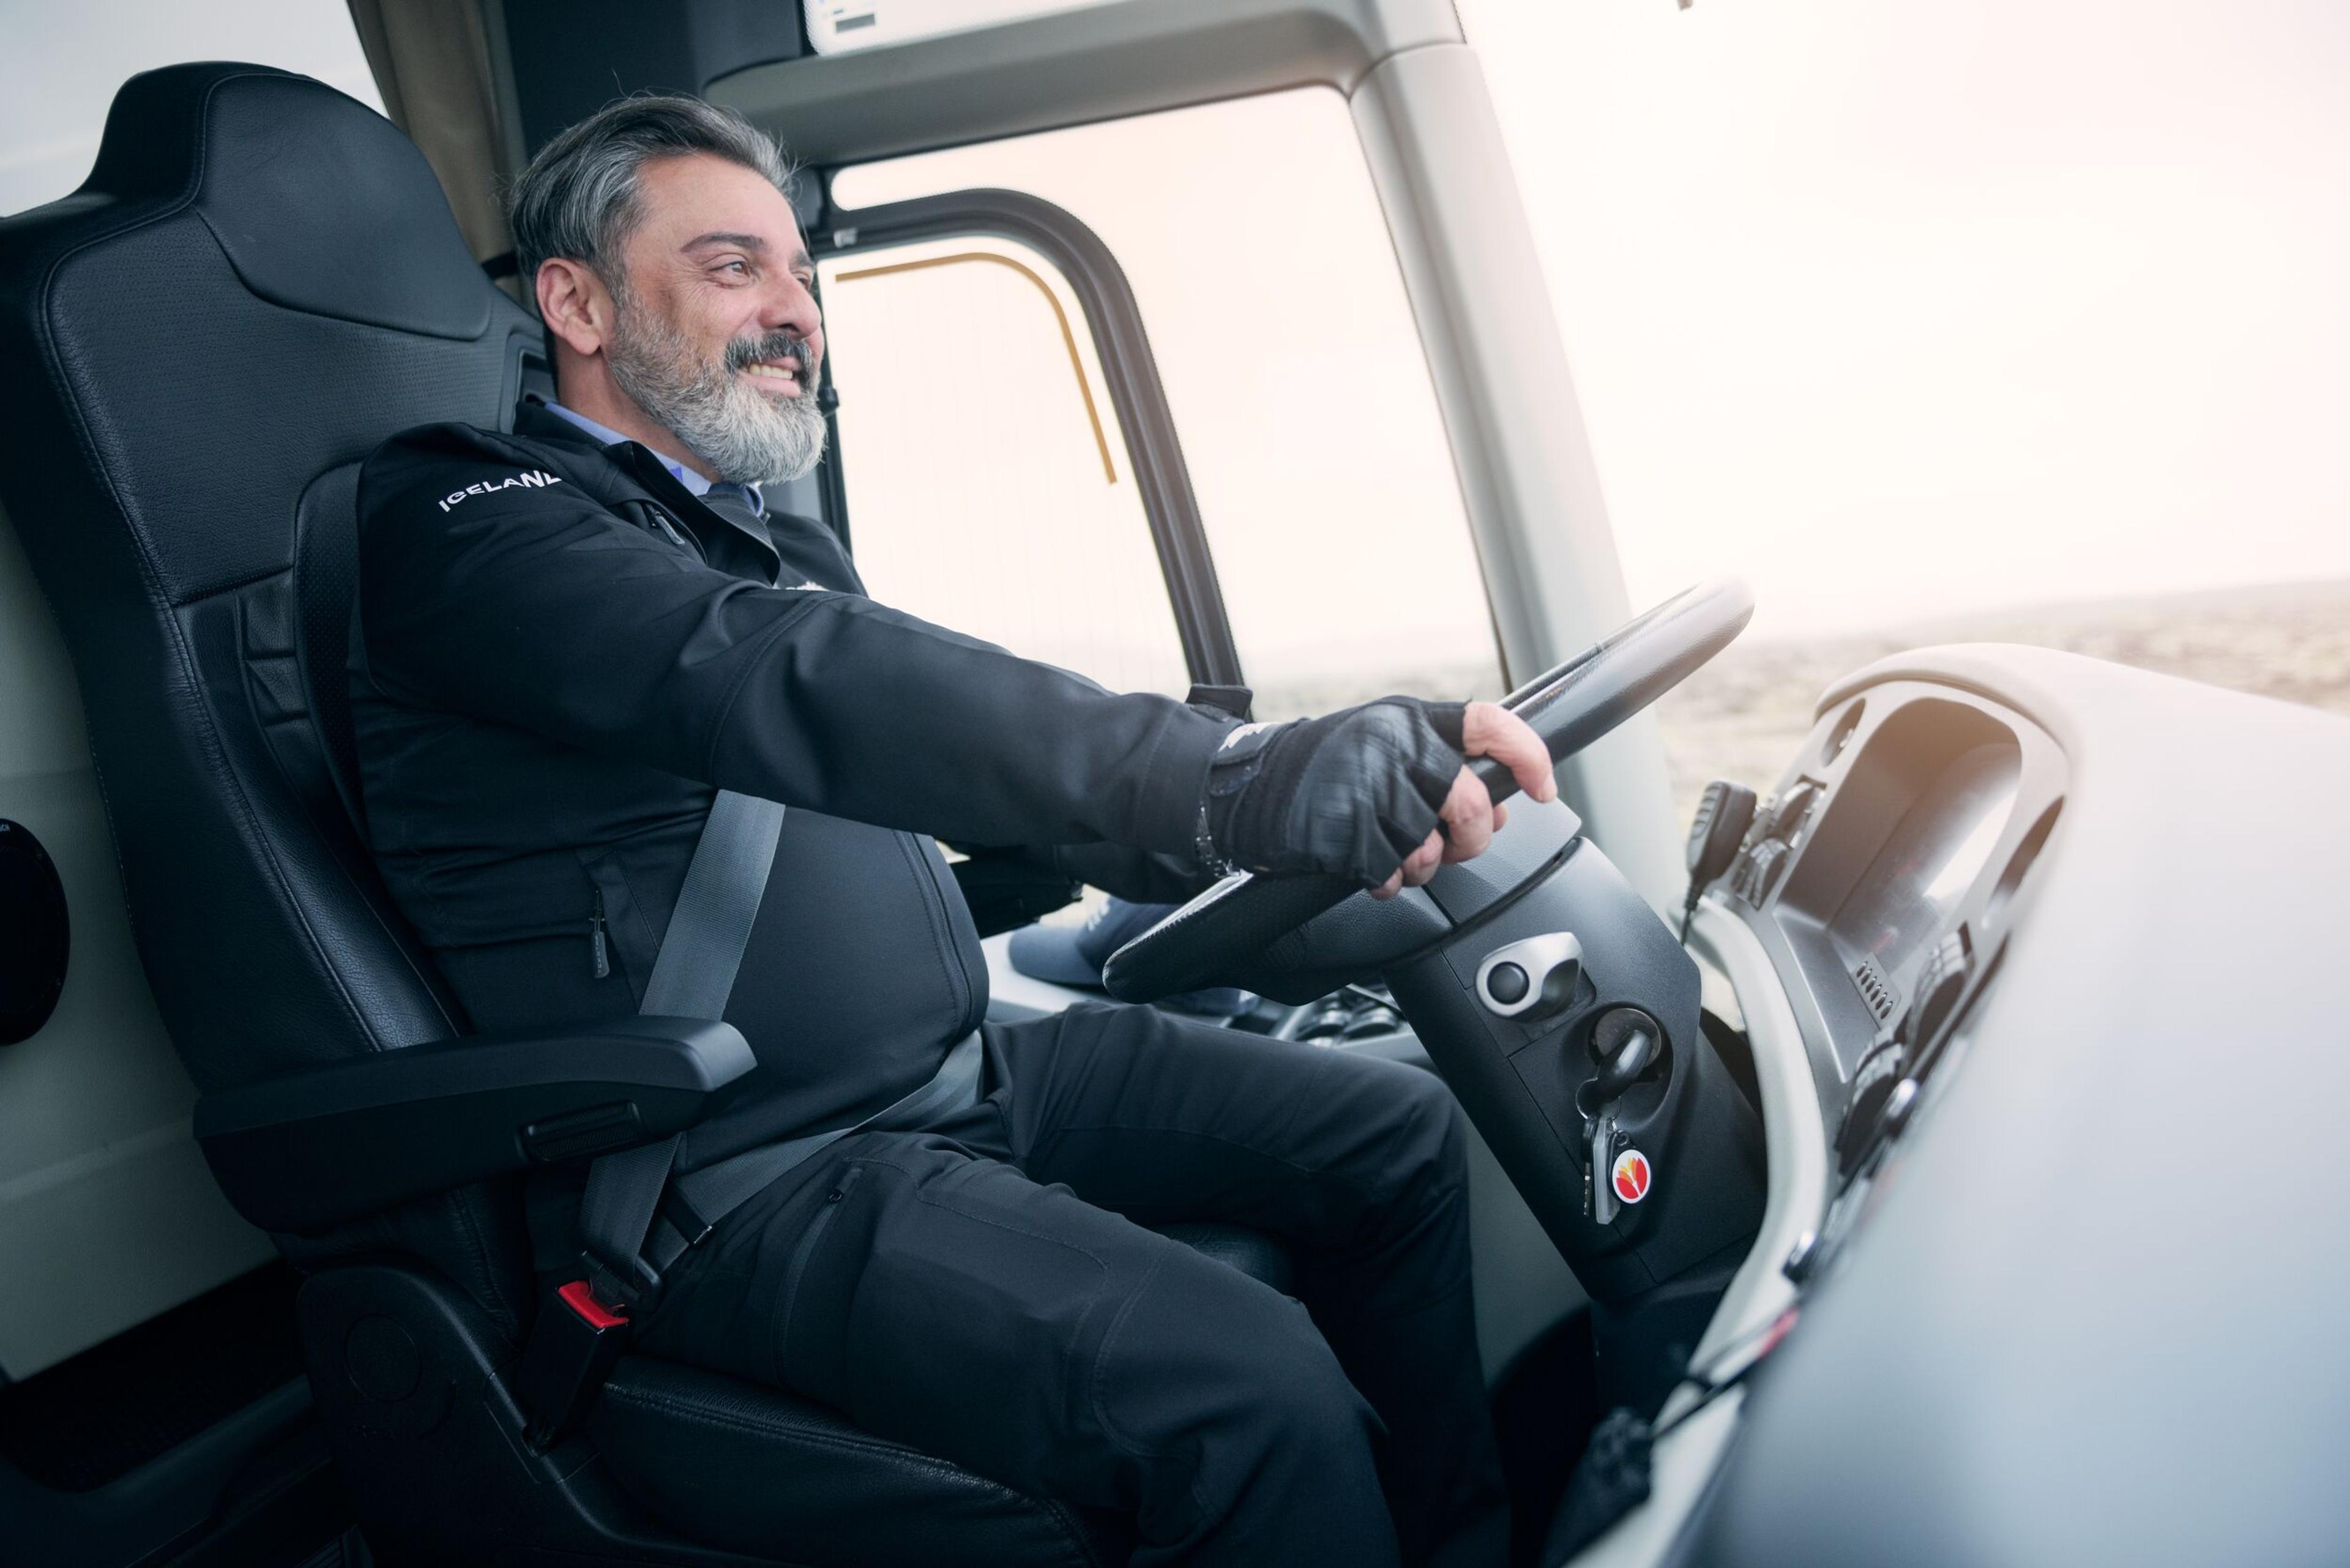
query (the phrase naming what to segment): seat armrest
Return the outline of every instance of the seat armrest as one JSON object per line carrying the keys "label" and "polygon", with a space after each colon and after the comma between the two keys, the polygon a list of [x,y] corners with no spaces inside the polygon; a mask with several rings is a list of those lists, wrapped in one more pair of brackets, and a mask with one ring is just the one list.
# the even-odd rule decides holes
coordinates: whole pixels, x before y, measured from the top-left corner
{"label": "seat armrest", "polygon": [[432,1193],[533,1167],[648,1143],[691,1127],[708,1112],[716,1095],[756,1064],[746,1041],[732,1024],[702,1020],[639,1015],[558,1031],[473,1035],[407,1047],[206,1095],[194,1108],[194,1132],[224,1193],[240,1214],[264,1230],[305,1234]]}

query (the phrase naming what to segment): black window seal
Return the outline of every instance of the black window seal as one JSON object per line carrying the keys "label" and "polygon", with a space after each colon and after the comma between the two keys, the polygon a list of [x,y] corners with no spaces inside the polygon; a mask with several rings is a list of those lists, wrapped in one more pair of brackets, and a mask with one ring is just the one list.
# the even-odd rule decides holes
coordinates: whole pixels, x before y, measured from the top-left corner
{"label": "black window seal", "polygon": [[[1059,270],[1079,302],[1115,410],[1162,571],[1190,677],[1195,683],[1244,685],[1238,652],[1195,495],[1138,303],[1109,246],[1075,214],[1038,197],[1009,190],[978,188],[845,212],[826,205],[830,231],[812,236],[811,246],[820,257],[939,239],[984,234],[1012,240],[1039,253]],[[824,500],[838,511],[828,522],[847,537],[846,498],[836,463]]]}

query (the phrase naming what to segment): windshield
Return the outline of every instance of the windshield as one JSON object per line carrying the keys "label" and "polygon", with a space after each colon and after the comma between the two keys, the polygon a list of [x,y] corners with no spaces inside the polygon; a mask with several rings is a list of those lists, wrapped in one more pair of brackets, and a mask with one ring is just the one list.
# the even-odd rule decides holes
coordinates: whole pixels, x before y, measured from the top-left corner
{"label": "windshield", "polygon": [[1576,0],[1548,5],[1461,0],[1459,9],[1491,83],[1550,281],[1636,609],[1710,574],[1737,572],[1757,590],[1752,630],[1659,708],[1684,810],[1711,774],[1768,785],[1830,680],[1880,654],[1929,643],[1986,639],[2047,644],[2350,712],[2350,468],[2339,457],[2350,417],[2350,9],[2321,0],[2158,0],[2055,7],[2036,0],[1874,6],[1821,0]]}

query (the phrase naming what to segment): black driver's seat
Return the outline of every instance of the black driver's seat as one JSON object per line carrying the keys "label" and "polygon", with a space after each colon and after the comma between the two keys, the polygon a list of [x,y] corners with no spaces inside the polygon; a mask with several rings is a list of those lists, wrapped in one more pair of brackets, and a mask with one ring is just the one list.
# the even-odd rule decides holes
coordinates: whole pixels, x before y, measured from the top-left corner
{"label": "black driver's seat", "polygon": [[[73,654],[144,967],[179,1052],[208,1096],[465,1033],[462,1012],[385,896],[357,834],[342,669],[353,571],[356,465],[387,434],[428,421],[507,421],[536,326],[475,268],[425,161],[387,120],[319,83],[259,67],[204,63],[138,76],[117,96],[92,176],[75,195],[0,223],[0,492]],[[543,1453],[528,1446],[507,1373],[536,1308],[512,1176],[431,1195],[279,1244],[309,1271],[299,1314],[315,1400],[369,1535],[404,1562],[530,1561],[1086,1563],[1122,1561],[1118,1527],[862,1433],[826,1410],[763,1387],[640,1357],[624,1358],[582,1435]]]}

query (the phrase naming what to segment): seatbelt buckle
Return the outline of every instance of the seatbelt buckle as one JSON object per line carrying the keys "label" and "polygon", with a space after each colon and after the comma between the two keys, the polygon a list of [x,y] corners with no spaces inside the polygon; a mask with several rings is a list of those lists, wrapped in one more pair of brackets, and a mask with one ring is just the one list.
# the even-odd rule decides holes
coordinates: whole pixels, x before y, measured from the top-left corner
{"label": "seatbelt buckle", "polygon": [[577,1431],[609,1375],[628,1338],[631,1322],[625,1308],[608,1306],[598,1299],[588,1280],[580,1278],[557,1287],[543,1304],[527,1338],[518,1369],[516,1393],[530,1418],[527,1439],[535,1449],[546,1449]]}
{"label": "seatbelt buckle", "polygon": [[587,1272],[581,1283],[588,1297],[608,1311],[623,1315],[648,1309],[658,1296],[663,1282],[661,1272],[639,1254],[619,1260],[608,1257],[591,1245],[583,1249],[578,1257]]}

